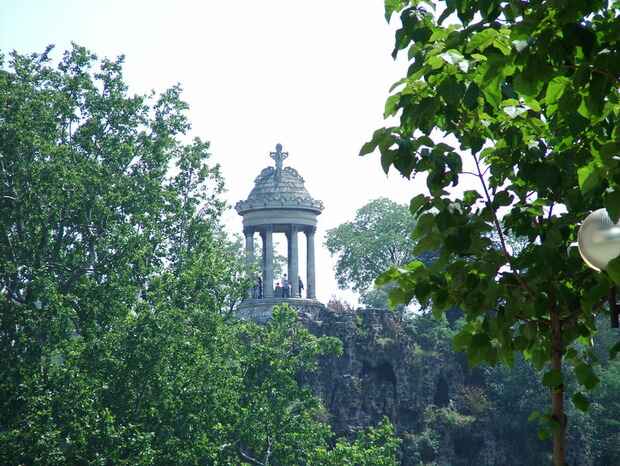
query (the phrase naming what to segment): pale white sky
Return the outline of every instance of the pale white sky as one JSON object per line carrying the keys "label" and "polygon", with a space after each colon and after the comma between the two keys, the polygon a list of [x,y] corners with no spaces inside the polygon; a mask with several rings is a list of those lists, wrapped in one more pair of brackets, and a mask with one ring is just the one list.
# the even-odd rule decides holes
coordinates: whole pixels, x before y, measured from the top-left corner
{"label": "pale white sky", "polygon": [[[387,178],[381,170],[378,156],[357,157],[360,147],[383,122],[382,113],[389,86],[404,74],[406,64],[394,63],[390,55],[393,45],[393,28],[383,20],[383,0],[316,0],[311,2],[292,0],[233,1],[43,0],[2,0],[0,7],[0,50],[6,53],[14,48],[21,52],[42,51],[47,44],[56,44],[56,57],[73,41],[102,56],[126,55],[125,77],[133,92],[161,91],[179,81],[184,88],[183,98],[189,103],[192,134],[210,141],[214,161],[221,163],[228,190],[224,198],[232,205],[248,195],[260,170],[273,162],[267,155],[279,141],[290,154],[285,163],[299,170],[311,195],[325,203],[317,234],[317,294],[324,303],[334,294],[351,301],[354,295],[337,289],[334,273],[334,261],[323,246],[325,231],[353,218],[354,211],[375,197],[386,196],[403,203],[426,188],[422,181],[406,181],[394,172]],[[229,231],[241,233],[241,220],[232,209],[224,218]],[[302,256],[306,243],[300,237]],[[284,238],[277,238],[284,248]]]}

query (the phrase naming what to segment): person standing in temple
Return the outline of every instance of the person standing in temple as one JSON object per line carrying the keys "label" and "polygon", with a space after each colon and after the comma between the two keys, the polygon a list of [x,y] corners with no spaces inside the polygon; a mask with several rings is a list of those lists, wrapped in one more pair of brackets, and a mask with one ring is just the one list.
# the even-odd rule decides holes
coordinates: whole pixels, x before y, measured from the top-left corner
{"label": "person standing in temple", "polygon": [[258,299],[262,299],[263,297],[263,284],[261,276],[260,275],[257,277],[256,292],[256,298]]}
{"label": "person standing in temple", "polygon": [[302,280],[300,276],[298,276],[298,281],[299,287],[298,285],[299,292],[299,296],[300,298],[303,297],[303,293],[304,285]]}
{"label": "person standing in temple", "polygon": [[290,285],[287,276],[287,274],[284,274],[282,281],[282,285],[283,295],[284,298],[289,298],[290,296]]}

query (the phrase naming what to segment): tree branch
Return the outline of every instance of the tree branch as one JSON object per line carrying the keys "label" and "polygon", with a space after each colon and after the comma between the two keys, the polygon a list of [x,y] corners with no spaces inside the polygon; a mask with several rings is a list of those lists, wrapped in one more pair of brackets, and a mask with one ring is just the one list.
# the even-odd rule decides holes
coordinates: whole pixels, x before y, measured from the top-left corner
{"label": "tree branch", "polygon": [[241,447],[238,447],[238,451],[241,456],[246,460],[252,463],[253,464],[261,466],[267,466],[267,465],[252,457],[243,451]]}
{"label": "tree branch", "polygon": [[478,176],[482,185],[486,200],[487,207],[491,210],[493,217],[493,222],[499,237],[502,251],[508,263],[511,267],[516,278],[524,290],[535,299],[535,295],[532,291],[519,275],[517,271],[513,266],[512,261],[512,257],[507,248],[505,238],[498,218],[495,209],[492,208],[492,201],[482,172],[480,168],[480,163],[475,154],[471,154],[474,159]]}
{"label": "tree branch", "polygon": [[272,441],[271,437],[268,437],[268,446],[264,462],[264,465],[267,466],[269,465],[269,460],[271,455]]}

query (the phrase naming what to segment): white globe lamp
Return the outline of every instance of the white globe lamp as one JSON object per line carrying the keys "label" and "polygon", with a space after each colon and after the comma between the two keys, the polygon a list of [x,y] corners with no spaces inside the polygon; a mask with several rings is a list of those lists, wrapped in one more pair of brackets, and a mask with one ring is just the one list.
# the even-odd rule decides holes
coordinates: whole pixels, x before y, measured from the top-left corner
{"label": "white globe lamp", "polygon": [[[620,255],[620,222],[614,223],[607,213],[606,209],[602,208],[595,211],[586,217],[578,233],[578,249],[583,259],[588,266],[597,271],[605,270],[609,262]],[[609,297],[609,303],[611,318],[611,327],[616,328],[620,327],[620,307],[617,302],[616,297],[616,287],[611,285]]]}
{"label": "white globe lamp", "polygon": [[579,230],[578,235],[578,249],[583,259],[588,266],[597,271],[605,270],[609,262],[620,255],[620,222],[613,223],[606,210],[602,208],[593,212],[587,216]]}

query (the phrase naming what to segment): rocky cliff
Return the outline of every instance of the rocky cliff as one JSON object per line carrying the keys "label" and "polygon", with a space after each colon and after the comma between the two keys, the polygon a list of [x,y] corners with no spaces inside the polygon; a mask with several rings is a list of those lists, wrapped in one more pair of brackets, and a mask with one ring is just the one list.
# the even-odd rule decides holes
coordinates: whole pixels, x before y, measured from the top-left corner
{"label": "rocky cliff", "polygon": [[[489,396],[490,390],[480,369],[470,370],[463,355],[454,353],[450,343],[453,332],[447,322],[439,323],[430,316],[409,319],[387,310],[365,309],[354,311],[335,311],[325,308],[318,313],[302,317],[306,325],[314,334],[338,337],[343,343],[342,356],[323,358],[319,371],[308,376],[306,381],[324,401],[329,422],[338,434],[348,436],[371,425],[376,425],[385,415],[391,420],[402,443],[401,455],[403,465],[451,465],[523,465],[538,464],[547,447],[536,438],[536,428],[526,421],[532,408],[525,406],[516,407],[498,429],[495,405]],[[533,448],[523,449],[524,440]]]}

